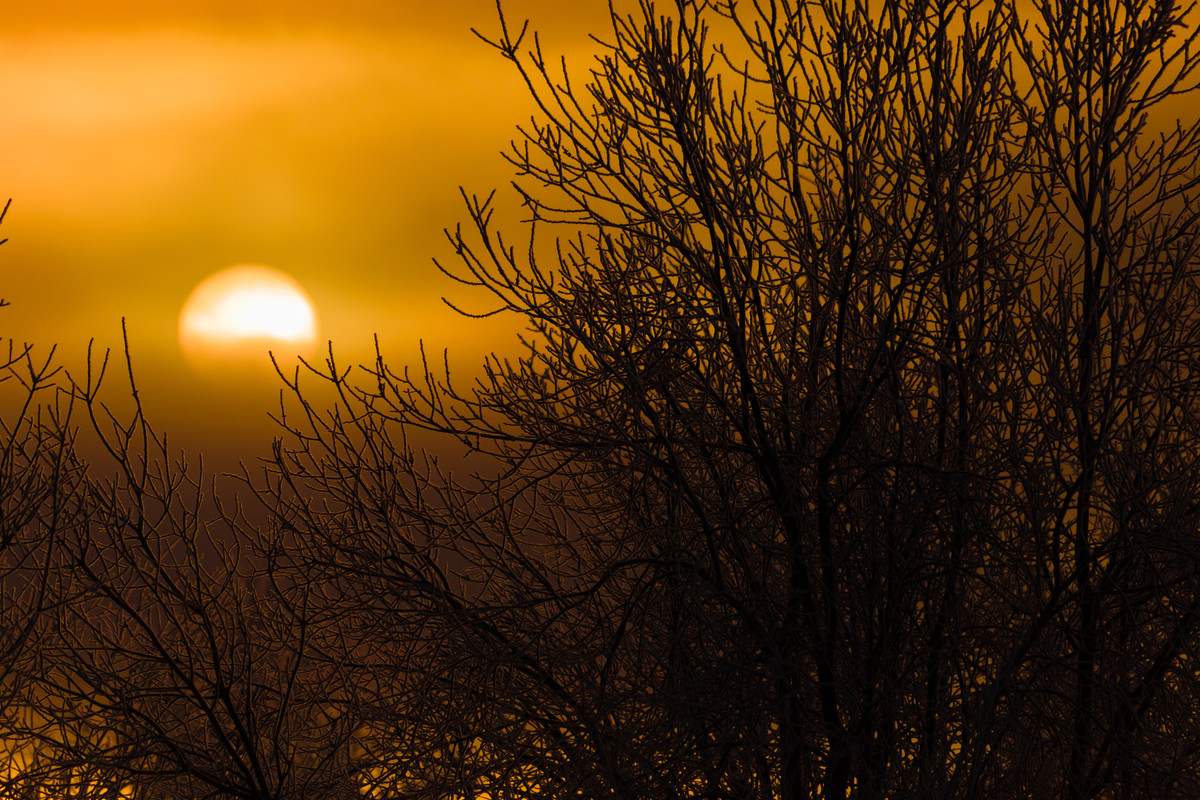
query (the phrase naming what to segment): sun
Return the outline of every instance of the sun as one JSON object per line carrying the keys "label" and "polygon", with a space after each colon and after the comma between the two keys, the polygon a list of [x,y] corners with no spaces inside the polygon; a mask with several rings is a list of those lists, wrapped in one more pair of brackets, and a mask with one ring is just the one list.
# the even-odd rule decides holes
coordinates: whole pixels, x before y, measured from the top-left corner
{"label": "sun", "polygon": [[185,355],[194,362],[220,362],[262,358],[270,350],[285,356],[310,354],[316,344],[317,332],[316,315],[312,301],[299,283],[281,271],[261,265],[239,265],[222,270],[207,278],[194,289],[184,304],[179,317],[178,336]]}

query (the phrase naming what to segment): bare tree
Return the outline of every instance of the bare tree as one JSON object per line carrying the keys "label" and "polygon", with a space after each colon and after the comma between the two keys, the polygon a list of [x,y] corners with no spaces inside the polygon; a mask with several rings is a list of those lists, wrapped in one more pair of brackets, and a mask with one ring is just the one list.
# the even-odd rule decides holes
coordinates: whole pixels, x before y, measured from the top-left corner
{"label": "bare tree", "polygon": [[[631,16],[618,11],[587,81],[553,66],[536,41],[506,26],[492,43],[523,75],[541,110],[510,153],[528,222],[517,239],[493,229],[493,198],[467,200],[472,224],[449,235],[461,266],[446,273],[486,292],[530,329],[520,358],[490,360],[481,379],[463,387],[440,369],[394,372],[380,359],[360,382],[332,361],[319,371],[341,398],[331,411],[314,406],[301,385],[267,486],[300,574],[322,584],[345,625],[375,644],[358,666],[354,703],[379,755],[370,790],[381,796],[603,797],[1188,797],[1197,795],[1197,444],[1196,125],[1155,129],[1164,101],[1192,90],[1199,58],[1187,8],[1174,2],[899,0],[857,3],[676,2],[665,12],[646,1]],[[408,440],[415,431],[445,435],[477,459],[470,477],[456,477]]]}
{"label": "bare tree", "polygon": [[44,569],[51,599],[40,615],[38,639],[15,671],[17,687],[2,717],[13,761],[0,780],[0,796],[18,798],[49,796],[284,798],[359,796],[354,741],[356,728],[339,699],[339,666],[316,650],[313,630],[321,626],[309,602],[310,587],[288,582],[268,564],[250,557],[259,535],[236,510],[214,506],[196,475],[148,425],[130,372],[132,406],[127,414],[112,411],[99,399],[105,364],[63,390],[87,416],[85,431],[95,436],[112,461],[96,458],[85,464],[73,447],[62,448],[63,472],[81,477],[70,495],[51,491],[62,512],[48,523],[60,557]]}
{"label": "bare tree", "polygon": [[[62,522],[70,517],[81,479],[68,458],[72,445],[69,423],[72,404],[52,402],[62,375],[55,363],[53,350],[41,355],[28,345],[17,347],[10,338],[5,355],[0,356],[0,709],[7,709],[20,688],[20,665],[39,633],[40,611],[51,602],[59,557]],[[12,749],[4,747],[0,765],[6,764]],[[1,223],[11,204],[10,200],[0,212]],[[0,730],[5,715],[0,711]]]}

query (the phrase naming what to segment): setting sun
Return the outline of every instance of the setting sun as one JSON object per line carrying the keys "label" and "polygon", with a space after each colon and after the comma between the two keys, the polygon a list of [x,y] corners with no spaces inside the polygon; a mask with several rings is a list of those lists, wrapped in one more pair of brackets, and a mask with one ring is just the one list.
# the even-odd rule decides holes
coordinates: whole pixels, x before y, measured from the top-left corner
{"label": "setting sun", "polygon": [[266,349],[293,349],[299,353],[311,349],[316,340],[316,317],[312,302],[301,286],[286,274],[266,266],[242,265],[229,268],[210,276],[193,291],[183,306],[179,320],[179,338],[182,349],[190,359],[204,361],[259,355]]}

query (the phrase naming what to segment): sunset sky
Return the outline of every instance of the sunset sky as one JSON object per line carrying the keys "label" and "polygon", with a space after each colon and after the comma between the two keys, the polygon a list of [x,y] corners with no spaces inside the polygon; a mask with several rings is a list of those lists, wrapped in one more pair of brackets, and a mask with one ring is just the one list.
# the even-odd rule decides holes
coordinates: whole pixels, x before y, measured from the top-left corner
{"label": "sunset sky", "polygon": [[[59,0],[7,9],[0,50],[6,70],[0,86],[0,193],[14,201],[0,234],[10,239],[0,250],[0,295],[12,305],[0,312],[0,335],[44,349],[56,343],[62,364],[78,371],[90,338],[100,346],[118,346],[123,316],[127,320],[135,366],[150,416],[181,447],[204,452],[209,465],[223,470],[262,452],[272,433],[266,417],[277,383],[187,366],[176,338],[177,316],[189,292],[206,276],[236,263],[266,264],[292,275],[315,300],[322,339],[331,339],[343,362],[370,360],[375,333],[394,367],[413,362],[421,337],[435,353],[446,347],[466,366],[512,334],[514,319],[468,324],[445,309],[439,298],[455,290],[430,261],[452,258],[441,230],[465,219],[458,186],[480,193],[507,186],[512,170],[499,156],[533,109],[515,72],[469,30],[497,31],[496,9],[490,0],[302,2],[275,0],[114,1],[104,4]],[[606,3],[510,0],[505,13],[516,22],[530,18],[551,51],[585,65],[595,47],[586,37],[605,22]]]}

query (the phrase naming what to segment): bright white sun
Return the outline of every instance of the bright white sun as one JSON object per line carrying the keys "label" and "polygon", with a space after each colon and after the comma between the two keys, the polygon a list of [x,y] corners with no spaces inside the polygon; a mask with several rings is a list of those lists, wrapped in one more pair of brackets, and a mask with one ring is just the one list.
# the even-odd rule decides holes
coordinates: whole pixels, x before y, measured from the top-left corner
{"label": "bright white sun", "polygon": [[192,360],[205,361],[263,355],[267,349],[283,354],[302,354],[312,350],[316,340],[316,318],[312,302],[299,284],[286,274],[266,266],[242,265],[222,270],[200,283],[185,302],[179,318],[179,341],[186,355]]}

